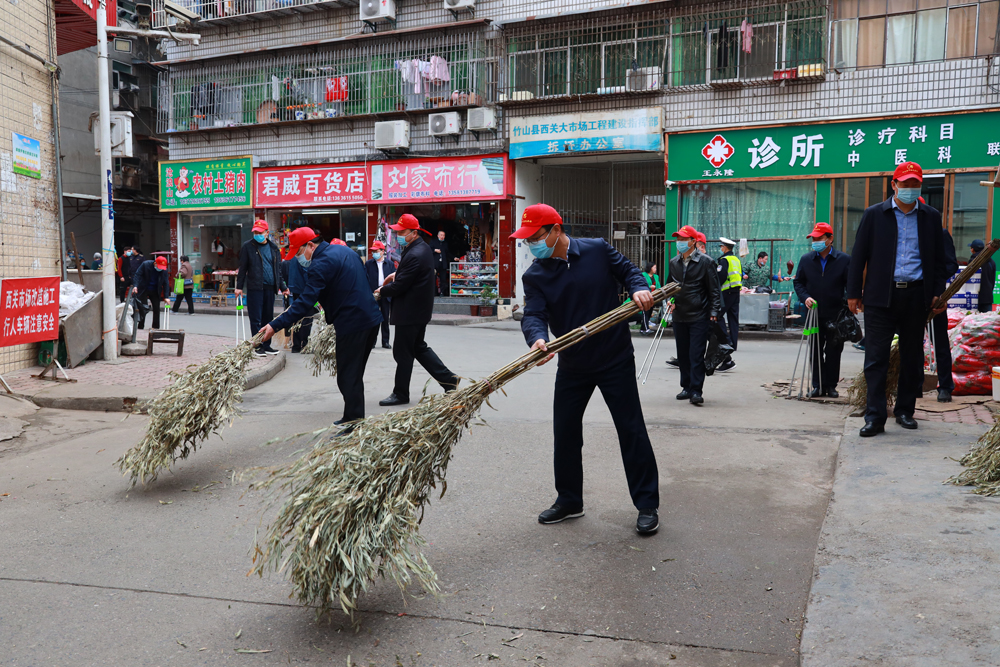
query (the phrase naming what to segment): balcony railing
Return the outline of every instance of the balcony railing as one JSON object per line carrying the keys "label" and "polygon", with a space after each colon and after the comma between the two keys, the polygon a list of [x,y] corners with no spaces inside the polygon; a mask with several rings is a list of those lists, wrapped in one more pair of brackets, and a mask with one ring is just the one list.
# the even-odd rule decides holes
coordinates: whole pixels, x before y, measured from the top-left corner
{"label": "balcony railing", "polygon": [[335,118],[455,107],[478,106],[487,103],[496,67],[491,67],[483,34],[476,32],[430,35],[403,40],[373,40],[316,53],[299,53],[222,62],[205,67],[178,66],[160,74],[160,108],[157,127],[160,133]]}
{"label": "balcony railing", "polygon": [[[262,14],[276,15],[311,12],[352,6],[357,8],[359,0],[172,0],[176,4],[197,15],[203,20],[219,24],[251,20]],[[166,13],[164,0],[152,0],[153,11],[152,16],[153,27],[161,27],[175,24],[177,20]]]}

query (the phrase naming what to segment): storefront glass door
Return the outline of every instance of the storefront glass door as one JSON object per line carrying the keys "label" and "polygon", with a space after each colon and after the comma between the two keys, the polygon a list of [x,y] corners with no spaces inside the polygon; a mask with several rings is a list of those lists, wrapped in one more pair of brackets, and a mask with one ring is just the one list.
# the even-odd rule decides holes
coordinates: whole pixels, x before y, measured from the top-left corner
{"label": "storefront glass door", "polygon": [[956,255],[961,263],[967,262],[970,257],[969,243],[976,239],[987,241],[987,225],[988,199],[993,189],[980,186],[980,181],[991,180],[989,173],[959,173],[954,176],[953,210],[952,219],[952,234],[956,249]]}

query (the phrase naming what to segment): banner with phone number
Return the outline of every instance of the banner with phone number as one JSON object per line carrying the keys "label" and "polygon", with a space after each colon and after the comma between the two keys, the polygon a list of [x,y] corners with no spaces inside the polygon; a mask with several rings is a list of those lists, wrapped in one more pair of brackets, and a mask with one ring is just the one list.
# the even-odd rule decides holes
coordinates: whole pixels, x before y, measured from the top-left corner
{"label": "banner with phone number", "polygon": [[56,276],[37,278],[5,278],[0,283],[0,347],[6,347],[28,343],[53,340],[58,339],[60,278]]}

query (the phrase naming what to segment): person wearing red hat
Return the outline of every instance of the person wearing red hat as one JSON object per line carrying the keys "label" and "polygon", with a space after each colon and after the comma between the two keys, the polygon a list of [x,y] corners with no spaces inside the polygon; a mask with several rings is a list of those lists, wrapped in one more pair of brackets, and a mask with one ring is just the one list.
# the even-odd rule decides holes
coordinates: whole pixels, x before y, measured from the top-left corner
{"label": "person wearing red hat", "polygon": [[713,323],[717,321],[722,305],[718,276],[718,265],[711,257],[698,251],[696,245],[700,233],[689,225],[685,225],[671,235],[677,239],[678,254],[669,260],[669,282],[675,282],[681,285],[681,291],[674,297],[670,306],[677,352],[677,358],[682,391],[676,396],[676,400],[688,400],[694,405],[704,404],[703,389],[706,374],[705,357],[706,349]]}
{"label": "person wearing red hat", "polygon": [[833,228],[828,224],[820,221],[806,237],[811,241],[811,250],[801,257],[793,285],[799,300],[809,308],[818,308],[819,327],[818,352],[813,356],[812,387],[808,394],[809,398],[824,396],[838,398],[837,384],[840,378],[840,364],[845,340],[829,335],[844,305],[847,280],[851,260],[850,256],[833,247]]}
{"label": "person wearing red hat", "polygon": [[[371,244],[371,256],[365,264],[366,273],[368,278],[370,288],[372,292],[378,291],[387,277],[396,271],[396,263],[386,256],[386,249],[382,241],[376,240]],[[388,296],[378,300],[382,316],[381,332],[382,348],[391,349],[389,324],[390,320],[390,306],[391,300]]]}
{"label": "person wearing red hat", "polygon": [[[305,244],[319,235],[311,227],[299,227],[288,234],[288,247],[283,255],[283,260],[281,264],[282,278],[288,287],[292,302],[303,294],[307,285],[310,262],[305,256]],[[294,333],[290,334],[292,342],[291,353],[300,353],[307,343],[311,332],[312,319],[306,319],[303,323]],[[314,306],[309,309],[306,317],[314,315],[318,310]]]}
{"label": "person wearing red hat", "polygon": [[947,260],[943,248],[941,215],[936,209],[918,202],[923,177],[921,167],[913,162],[904,162],[896,167],[892,180],[893,196],[884,202],[867,208],[862,215],[852,252],[847,288],[848,305],[852,312],[865,313],[865,359],[864,370],[867,386],[867,405],[861,437],[870,437],[883,432],[887,416],[886,386],[891,343],[897,332],[900,363],[897,397],[894,407],[896,422],[905,429],[919,428],[913,417],[916,398],[922,393],[923,373],[923,333],[929,312],[941,313],[947,305],[937,303],[948,279]]}
{"label": "person wearing red hat", "polygon": [[143,330],[146,311],[145,303],[149,303],[153,312],[152,329],[160,329],[160,317],[161,303],[167,302],[169,292],[167,270],[168,263],[166,257],[159,255],[155,260],[146,260],[139,265],[133,277],[133,290],[139,311],[138,328]]}
{"label": "person wearing red hat", "polygon": [[459,384],[460,378],[447,368],[425,341],[426,328],[431,319],[436,288],[433,252],[420,233],[430,233],[420,228],[417,218],[410,214],[403,214],[395,225],[390,225],[403,249],[396,271],[387,276],[377,291],[381,299],[392,298],[390,321],[395,327],[396,336],[393,348],[393,357],[397,364],[393,393],[379,402],[380,407],[409,404],[409,388],[414,360],[421,364],[446,392],[454,391]]}
{"label": "person wearing red hat", "polygon": [[[553,415],[555,487],[558,495],[554,504],[538,516],[539,523],[550,524],[583,516],[583,416],[595,389],[599,389],[613,417],[632,501],[639,513],[635,529],[641,534],[653,534],[658,528],[658,470],[645,424],[636,381],[634,352],[628,325],[624,322],[560,353],[555,381]],[[523,240],[536,259],[523,275],[524,315],[520,326],[530,348],[546,351],[549,333],[559,337],[620,305],[619,292],[624,287],[640,310],[649,310],[655,304],[640,270],[604,240],[572,238],[563,229],[561,217],[553,207],[538,203],[524,209],[520,227],[509,238]],[[551,360],[551,354],[539,364]]]}
{"label": "person wearing red hat", "polygon": [[304,289],[283,313],[261,329],[265,342],[278,330],[289,327],[313,311],[313,306],[318,302],[322,308],[326,322],[334,327],[336,334],[337,385],[344,399],[344,413],[335,424],[346,424],[365,418],[364,375],[373,344],[377,336],[382,316],[370,290],[362,261],[358,254],[349,247],[327,243],[318,234],[302,244],[302,255],[308,267],[307,281]]}
{"label": "person wearing red hat", "polygon": [[[274,318],[274,305],[275,297],[279,292],[287,296],[289,291],[282,276],[280,251],[277,245],[268,238],[268,226],[266,221],[257,219],[252,228],[252,239],[244,243],[239,252],[239,266],[236,283],[235,296],[241,297],[246,289],[246,307],[252,331],[256,332],[265,324]],[[275,355],[279,353],[268,342],[264,342],[255,349],[256,356]]]}

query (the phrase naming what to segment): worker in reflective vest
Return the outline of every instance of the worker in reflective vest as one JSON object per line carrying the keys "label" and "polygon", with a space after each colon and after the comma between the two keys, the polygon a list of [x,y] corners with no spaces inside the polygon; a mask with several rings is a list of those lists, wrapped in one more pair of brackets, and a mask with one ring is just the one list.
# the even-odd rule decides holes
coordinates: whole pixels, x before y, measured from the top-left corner
{"label": "worker in reflective vest", "polygon": [[719,268],[723,310],[720,314],[720,321],[724,316],[728,323],[730,343],[735,351],[737,348],[737,342],[739,323],[740,289],[742,285],[742,268],[740,260],[733,253],[733,249],[736,245],[734,241],[724,237],[720,237],[722,255],[719,260]]}

